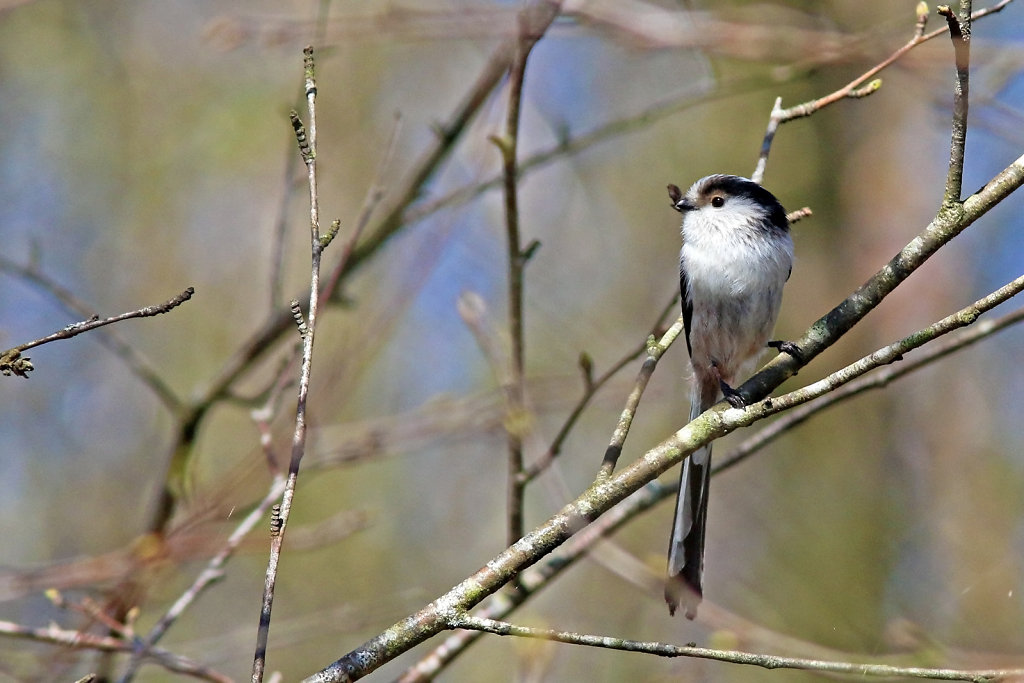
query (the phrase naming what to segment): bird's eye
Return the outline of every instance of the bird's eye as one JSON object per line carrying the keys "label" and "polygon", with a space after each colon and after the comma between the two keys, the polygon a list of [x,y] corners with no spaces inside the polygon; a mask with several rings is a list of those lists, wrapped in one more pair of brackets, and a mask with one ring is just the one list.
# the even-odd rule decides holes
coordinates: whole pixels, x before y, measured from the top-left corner
{"label": "bird's eye", "polygon": [[718,208],[722,207],[724,205],[725,201],[724,197],[720,196],[721,195],[717,195],[712,198],[711,203],[713,207]]}

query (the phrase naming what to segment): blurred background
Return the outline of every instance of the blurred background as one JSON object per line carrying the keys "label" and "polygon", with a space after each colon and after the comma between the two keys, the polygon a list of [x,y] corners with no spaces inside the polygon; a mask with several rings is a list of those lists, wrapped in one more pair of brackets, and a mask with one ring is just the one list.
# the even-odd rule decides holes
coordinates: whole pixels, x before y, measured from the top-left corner
{"label": "blurred background", "polygon": [[[318,328],[311,402],[311,441],[279,579],[267,666],[292,681],[314,672],[448,589],[505,547],[506,445],[498,373],[456,308],[460,297],[477,296],[499,356],[507,352],[505,234],[501,191],[479,187],[500,172],[500,156],[488,137],[504,130],[507,83],[492,89],[423,185],[409,183],[502,41],[514,33],[519,2],[78,2],[13,0],[0,3],[0,344],[9,348],[81,319],[53,294],[57,284],[103,316],[159,303],[194,285],[194,299],[170,314],[106,328],[137,351],[184,406],[205,394],[235,352],[308,285],[308,202],[287,111],[300,103],[303,45],[318,47],[320,215],[349,235],[375,182],[384,190],[365,239],[398,207],[394,235],[365,253]],[[562,576],[510,617],[513,622],[635,639],[704,644],[799,656],[867,660],[903,653],[902,662],[968,668],[1024,666],[1024,527],[1023,330],[1011,329],[879,391],[822,414],[712,482],[704,609],[695,623],[668,617],[659,589],[671,519],[670,503],[633,520],[606,548]],[[916,1],[620,2],[575,2],[530,55],[524,95],[520,159],[555,151],[524,171],[520,186],[522,241],[540,240],[525,282],[529,460],[541,456],[583,390],[576,359],[586,350],[599,374],[643,341],[677,288],[678,220],[664,189],[715,172],[751,174],[775,97],[787,106],[826,95],[880,61],[913,36]],[[94,333],[33,349],[31,379],[0,377],[0,618],[31,626],[86,627],[88,619],[46,601],[43,590],[140,606],[136,631],[146,633],[271,481],[250,413],[298,339],[288,328],[199,420],[176,505],[158,544],[149,536],[182,419]],[[882,74],[882,89],[780,128],[764,182],[790,210],[809,205],[815,216],[794,226],[797,257],[776,336],[793,339],[864,281],[929,222],[941,200],[948,153],[953,51],[944,36],[922,45]],[[1024,257],[1024,195],[1013,196],[945,248],[852,332],[785,386],[793,389],[955,311],[1021,274]],[[451,680],[812,680],[812,676],[486,636],[442,675]],[[974,25],[971,123],[964,188],[971,193],[1024,150],[1024,7],[1013,4]],[[250,670],[268,543],[262,526],[216,584],[176,624],[161,644],[241,680]],[[526,527],[537,525],[591,483],[636,372],[636,360],[600,392],[565,444],[556,466],[527,490]],[[621,462],[628,462],[681,427],[688,412],[686,347],[679,342],[664,356],[641,406]],[[105,665],[96,655],[0,638],[0,681],[70,680]],[[295,402],[289,386],[272,424],[274,455],[286,458]],[[388,681],[440,642],[437,638],[374,674]],[[138,680],[171,680],[171,674],[147,664]],[[325,270],[341,256],[338,243],[325,254]],[[723,455],[745,435],[715,445]]]}

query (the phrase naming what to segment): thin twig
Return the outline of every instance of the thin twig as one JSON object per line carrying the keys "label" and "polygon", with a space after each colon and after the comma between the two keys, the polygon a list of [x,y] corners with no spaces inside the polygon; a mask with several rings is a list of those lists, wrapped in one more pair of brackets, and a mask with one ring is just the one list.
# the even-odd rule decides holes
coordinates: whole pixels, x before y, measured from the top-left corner
{"label": "thin twig", "polygon": [[299,148],[308,171],[310,214],[311,274],[306,331],[302,338],[303,345],[295,423],[289,467],[280,505],[279,524],[275,524],[276,533],[271,535],[270,556],[267,567],[252,673],[252,683],[261,683],[264,674],[267,643],[278,568],[283,542],[294,496],[300,464],[305,452],[307,429],[306,411],[311,373],[312,354],[319,305],[320,285],[320,264],[323,247],[319,227],[319,204],[316,162],[317,149],[316,86],[313,47],[306,47],[304,51],[304,68],[306,103],[309,119],[308,135],[303,135],[298,126],[295,127]]}
{"label": "thin twig", "polygon": [[[648,339],[635,348],[629,351],[600,376],[586,381],[583,394],[568,416],[545,453],[522,472],[523,484],[528,483],[545,471],[554,461],[561,451],[562,446],[582,414],[598,391],[616,374],[643,353],[651,349],[651,339],[663,329],[665,319],[678,304],[679,296],[675,295],[660,313]],[[645,360],[636,383],[645,385],[649,376],[647,369],[648,364]]]}
{"label": "thin twig", "polygon": [[[111,636],[102,636],[75,630],[68,630],[52,625],[42,628],[30,628],[8,621],[0,621],[0,636],[56,645],[66,648],[85,649],[102,652],[119,653],[130,653],[135,646],[134,642]],[[161,648],[154,648],[147,654],[147,659],[170,671],[218,683],[233,683],[231,678],[208,667],[201,665],[190,659]]]}
{"label": "thin twig", "polygon": [[602,461],[597,481],[605,480],[612,475],[634,418],[641,398],[660,359],[665,352],[683,330],[683,321],[680,317],[662,336],[659,340],[652,335],[648,338],[646,346],[647,356],[642,365],[634,386],[628,397]]}
{"label": "thin twig", "polygon": [[[510,39],[497,47],[466,94],[445,121],[437,126],[438,136],[433,145],[417,160],[386,214],[378,223],[353,249],[343,268],[335,267],[325,280],[327,286],[321,287],[321,298],[340,299],[340,290],[347,278],[374,256],[386,242],[408,224],[406,213],[410,206],[419,199],[426,184],[435,176],[474,117],[506,73],[513,59],[516,42]],[[182,484],[180,480],[186,470],[200,426],[213,406],[230,394],[230,387],[245,374],[254,368],[259,360],[292,328],[292,317],[287,307],[278,307],[235,352],[206,386],[198,392],[198,398],[181,412],[174,439],[168,448],[167,472],[161,486],[148,527],[149,531],[158,532],[164,530],[176,509]],[[553,15],[556,11],[553,5],[541,3]]]}
{"label": "thin twig", "polygon": [[34,369],[28,358],[20,356],[22,352],[44,344],[63,339],[67,339],[92,330],[128,319],[154,316],[166,313],[190,299],[194,292],[194,288],[189,287],[181,293],[163,304],[145,307],[101,320],[97,314],[87,320],[71,324],[52,334],[0,352],[0,373],[7,375],[13,374],[27,378],[27,373]]}
{"label": "thin twig", "polygon": [[[283,185],[284,191],[275,221],[272,242],[273,246],[270,267],[269,310],[274,311],[285,303],[283,296],[283,259],[289,222],[288,211],[296,178],[296,160],[292,146],[293,142],[289,141],[286,151]],[[331,0],[320,0],[309,36],[305,39],[312,45],[323,45],[330,16]],[[296,94],[299,101],[305,99],[305,91]]]}
{"label": "thin twig", "polygon": [[254,509],[246,516],[227,539],[222,547],[209,561],[204,569],[136,646],[133,651],[131,660],[119,681],[125,683],[132,680],[142,660],[175,622],[196,600],[205,589],[223,577],[223,568],[245,538],[266,515],[267,511],[283,495],[285,479],[283,475],[278,474],[273,480],[267,493]]}
{"label": "thin twig", "polygon": [[[762,182],[771,146],[779,125],[794,119],[806,117],[827,106],[845,98],[858,98],[871,94],[881,86],[881,80],[868,81],[916,47],[947,32],[947,27],[924,34],[919,33],[917,29],[923,26],[919,14],[914,36],[887,58],[866,71],[843,87],[825,96],[784,109],[781,105],[781,97],[776,99],[770,117],[757,163],[751,179],[758,184]],[[968,2],[964,22],[969,26],[971,21],[1000,11],[1013,0],[1002,0],[991,7],[980,10],[972,15]],[[964,104],[963,118],[964,124],[963,136],[966,136],[966,104]],[[955,201],[959,201],[960,194],[958,190]],[[966,101],[966,88],[962,100]],[[954,139],[957,134],[954,127]],[[955,113],[954,121],[958,120]],[[962,167],[962,153],[960,157]]]}
{"label": "thin twig", "polygon": [[496,620],[460,615],[454,621],[457,628],[472,629],[499,635],[510,635],[615,650],[644,653],[667,657],[691,657],[760,667],[770,669],[794,669],[846,675],[880,677],[908,677],[938,680],[973,681],[981,682],[1024,675],[1024,669],[986,670],[965,670],[912,667],[809,659],[689,646],[680,646],[658,642],[648,642],[522,626]]}
{"label": "thin twig", "polygon": [[752,407],[758,418],[783,411],[824,395],[878,367],[903,360],[904,354],[956,329],[972,324],[983,313],[1024,291],[1024,276],[1021,276],[998,290],[953,314],[888,346],[878,350],[812,384],[776,397],[767,398]]}
{"label": "thin twig", "polygon": [[[538,170],[555,161],[576,155],[604,142],[612,141],[624,135],[649,129],[653,123],[691,108],[758,88],[765,88],[763,77],[730,80],[717,84],[713,91],[704,81],[688,85],[682,94],[655,104],[639,112],[604,123],[591,130],[575,136],[563,135],[553,144],[520,160],[517,168],[520,181],[533,171]],[[464,185],[434,199],[420,203],[410,208],[405,215],[405,220],[410,223],[421,221],[447,207],[465,203],[491,190],[501,187],[503,183],[503,175],[499,173],[485,180]],[[804,71],[794,71],[793,80],[798,75],[805,75]]]}
{"label": "thin twig", "polygon": [[[129,370],[145,385],[149,387],[172,415],[180,415],[184,408],[184,403],[161,377],[154,366],[134,347],[110,329],[100,331],[93,337],[128,366]],[[5,269],[36,284],[54,297],[64,310],[73,315],[91,318],[96,315],[95,311],[81,300],[71,291],[43,272],[36,262],[31,261],[26,265],[19,264],[0,255],[0,269]]]}
{"label": "thin twig", "polygon": [[727,455],[717,460],[712,469],[713,474],[723,471],[745,460],[784,433],[801,424],[820,412],[867,391],[885,387],[890,383],[953,353],[984,339],[999,331],[1024,320],[1024,307],[996,319],[980,321],[975,325],[938,343],[930,344],[909,360],[883,369],[850,382],[823,396],[791,410],[744,441]]}
{"label": "thin twig", "polygon": [[518,142],[522,97],[527,62],[531,50],[556,17],[548,11],[538,15],[535,7],[527,7],[518,14],[518,38],[509,76],[509,95],[505,131],[502,137],[491,137],[502,153],[503,167],[507,248],[508,254],[508,320],[511,345],[508,383],[506,387],[509,409],[508,429],[507,533],[508,543],[513,545],[524,533],[523,501],[524,485],[521,479],[523,471],[523,443],[522,422],[525,411],[525,348],[523,303],[524,295],[524,270],[529,256],[521,243],[518,201],[518,171],[517,166]]}
{"label": "thin twig", "polygon": [[384,197],[386,187],[384,182],[394,156],[402,126],[402,117],[396,114],[394,124],[373,181],[367,191],[361,208],[352,231],[344,245],[341,256],[325,280],[325,284],[321,289],[324,294],[332,292],[337,293],[342,277],[346,274],[357,245],[369,223]]}

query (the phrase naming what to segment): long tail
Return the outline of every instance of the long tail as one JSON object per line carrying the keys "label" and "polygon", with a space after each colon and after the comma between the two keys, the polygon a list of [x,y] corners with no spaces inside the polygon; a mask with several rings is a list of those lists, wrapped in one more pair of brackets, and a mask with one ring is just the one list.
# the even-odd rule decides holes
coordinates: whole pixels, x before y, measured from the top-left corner
{"label": "long tail", "polygon": [[[685,616],[689,619],[695,618],[698,606],[702,598],[702,578],[711,460],[711,446],[707,445],[693,453],[683,462],[668,556],[668,575],[665,587],[665,597],[671,616],[683,604]],[[702,397],[696,381],[691,394],[691,421],[713,405],[717,399],[716,395]]]}

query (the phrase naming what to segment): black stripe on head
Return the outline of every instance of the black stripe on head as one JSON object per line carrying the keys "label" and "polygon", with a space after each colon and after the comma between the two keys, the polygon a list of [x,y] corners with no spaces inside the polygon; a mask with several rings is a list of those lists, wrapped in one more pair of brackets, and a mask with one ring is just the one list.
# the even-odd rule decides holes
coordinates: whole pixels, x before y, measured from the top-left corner
{"label": "black stripe on head", "polygon": [[717,174],[708,176],[698,181],[699,185],[697,189],[699,196],[706,196],[717,191],[730,196],[745,197],[765,207],[768,217],[772,224],[784,231],[788,230],[788,223],[785,210],[777,198],[769,191],[760,185],[746,178],[733,175]]}

